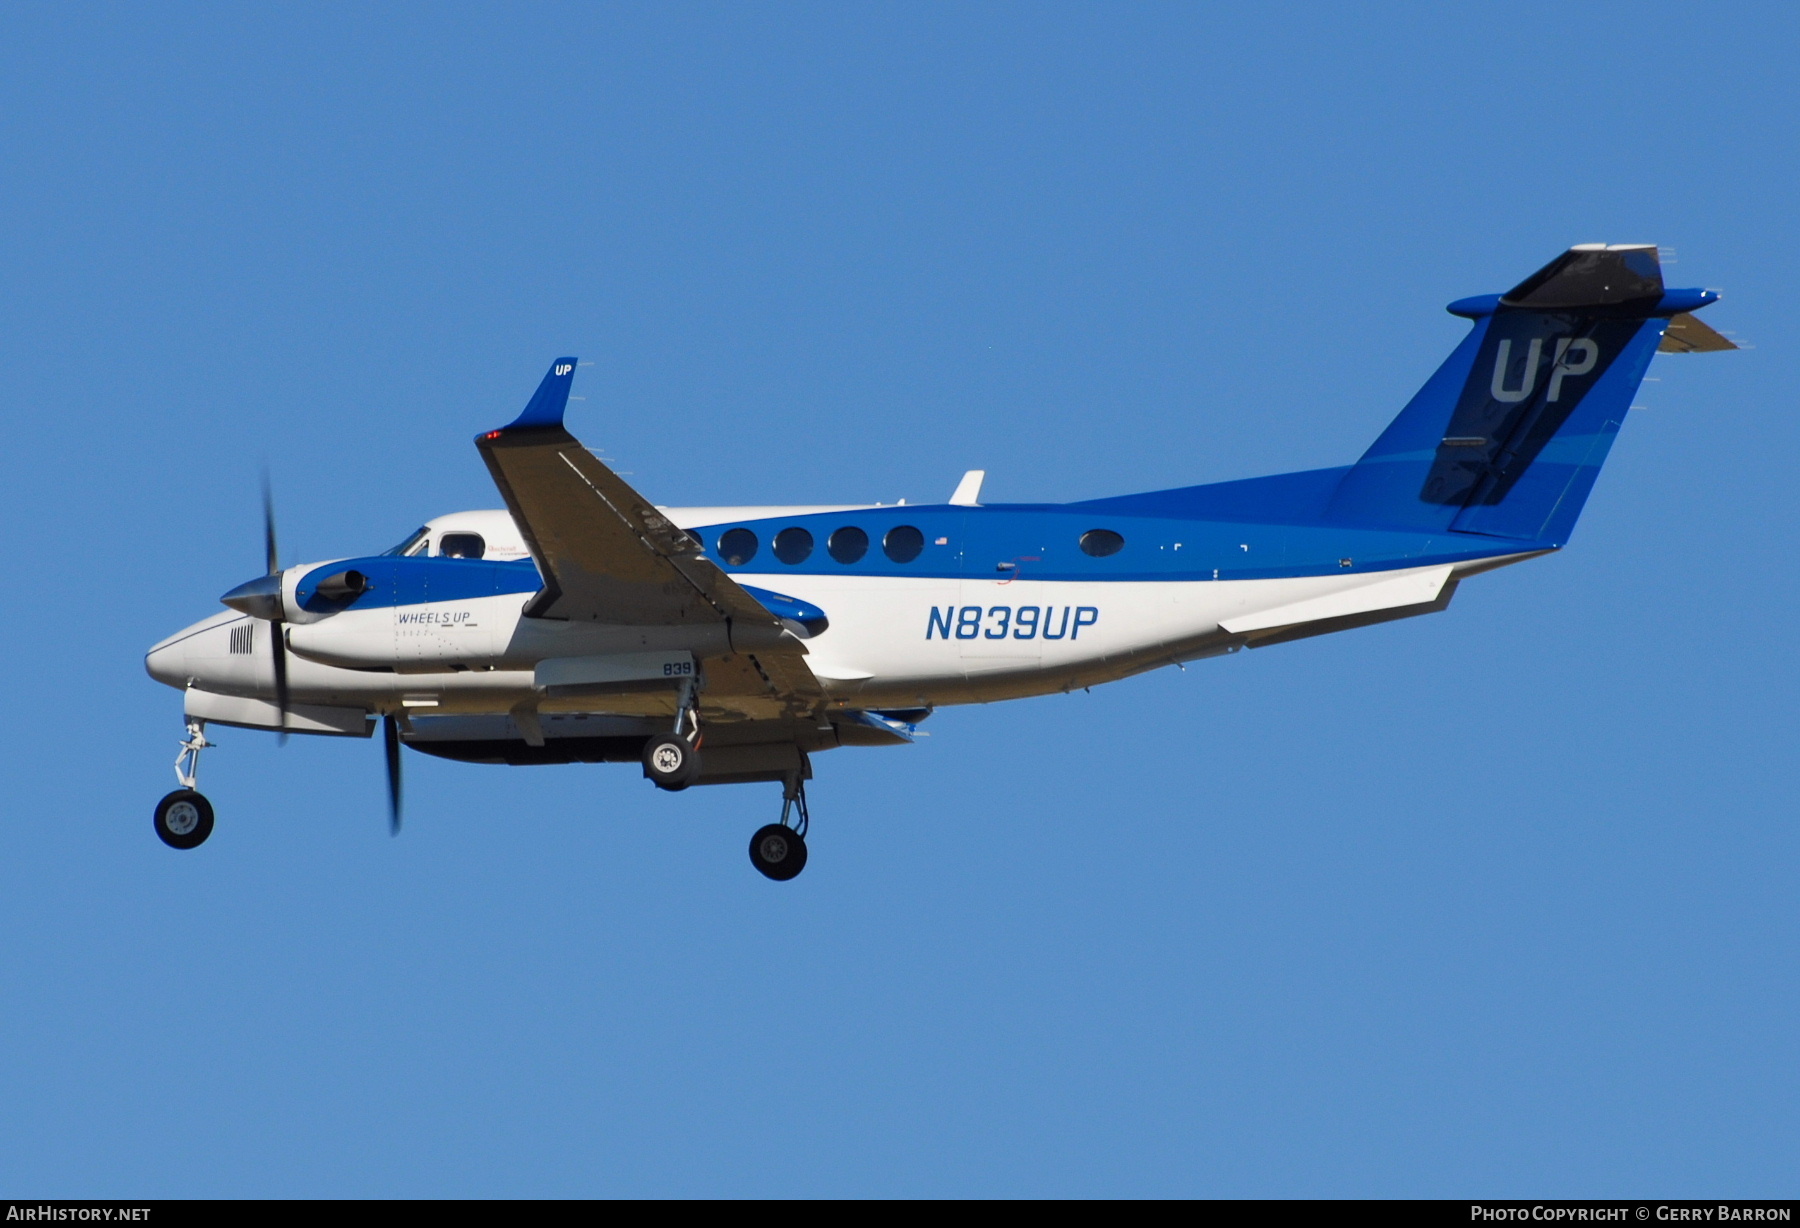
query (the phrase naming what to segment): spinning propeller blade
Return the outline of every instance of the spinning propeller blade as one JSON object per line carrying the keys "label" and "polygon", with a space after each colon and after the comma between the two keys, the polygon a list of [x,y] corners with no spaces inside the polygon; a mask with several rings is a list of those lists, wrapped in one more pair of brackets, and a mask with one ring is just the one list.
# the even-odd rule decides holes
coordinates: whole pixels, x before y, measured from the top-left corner
{"label": "spinning propeller blade", "polygon": [[262,488],[264,516],[266,569],[269,574],[277,574],[279,570],[275,517],[270,476],[265,468],[262,477]]}
{"label": "spinning propeller blade", "polygon": [[390,714],[383,717],[389,803],[390,835],[399,835],[402,821],[402,802],[401,745],[398,722],[395,716]]}
{"label": "spinning propeller blade", "polygon": [[286,726],[289,709],[289,693],[287,671],[286,649],[284,639],[284,624],[278,621],[269,624],[272,644],[276,699],[281,725],[280,741],[284,746],[288,736]]}
{"label": "spinning propeller blade", "polygon": [[[285,745],[288,737],[286,726],[289,708],[288,664],[283,621],[278,617],[270,619],[270,628],[276,701],[281,725],[280,744]],[[280,572],[272,491],[269,475],[265,469],[262,479],[266,563],[268,575],[279,576]]]}

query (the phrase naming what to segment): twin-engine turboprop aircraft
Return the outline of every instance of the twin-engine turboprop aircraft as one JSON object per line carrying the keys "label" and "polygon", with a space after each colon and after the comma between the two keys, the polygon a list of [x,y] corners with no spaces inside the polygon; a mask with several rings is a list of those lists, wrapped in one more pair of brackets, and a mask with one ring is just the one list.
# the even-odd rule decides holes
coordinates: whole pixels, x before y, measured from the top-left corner
{"label": "twin-engine turboprop aircraft", "polygon": [[581,445],[562,425],[577,360],[558,358],[519,418],[475,439],[507,508],[440,516],[383,554],[279,568],[267,516],[268,574],[224,594],[225,610],[154,646],[146,661],[151,676],[184,692],[187,735],[175,768],[181,786],[155,808],[156,832],[175,848],[197,847],[213,829],[213,808],[194,788],[207,722],[290,733],[369,737],[379,716],[388,757],[391,823],[399,830],[401,748],[482,764],[637,762],[659,788],[765,781],[783,785],[782,818],[754,833],[749,856],[768,878],[788,880],[804,867],[811,756],[837,746],[904,745],[934,707],[1064,692],[1179,663],[1445,609],[1462,578],[1563,547],[1655,352],[1736,348],[1690,314],[1719,297],[1709,290],[1665,290],[1656,247],[1589,245],[1574,247],[1507,293],[1457,300],[1448,310],[1474,322],[1469,334],[1356,465],[1068,504],[981,505],[977,471],[942,505],[669,508],[651,503]]}

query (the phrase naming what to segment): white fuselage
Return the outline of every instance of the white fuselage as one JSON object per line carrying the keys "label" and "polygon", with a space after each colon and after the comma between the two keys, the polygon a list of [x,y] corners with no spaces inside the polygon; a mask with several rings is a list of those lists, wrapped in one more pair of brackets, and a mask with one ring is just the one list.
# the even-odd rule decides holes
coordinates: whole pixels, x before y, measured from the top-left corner
{"label": "white fuselage", "polygon": [[[1460,569],[1440,566],[1358,574],[1220,581],[1040,581],[1029,578],[857,576],[738,571],[733,579],[807,601],[829,612],[829,629],[805,641],[808,663],[835,707],[922,708],[1048,693],[1103,682],[1164,665],[1233,651],[1255,630],[1432,601]],[[287,626],[291,699],[298,706],[439,714],[504,713],[530,702],[546,711],[597,711],[595,699],[546,699],[533,671],[544,660],[659,651],[690,651],[698,656],[727,651],[723,628],[614,626],[521,617],[532,593],[512,593],[294,618]],[[146,660],[151,675],[173,687],[267,701],[274,688],[269,623],[226,609],[154,646]],[[525,543],[505,511],[457,513],[432,521],[413,552],[432,553],[449,533],[480,532],[490,560],[528,558]],[[682,528],[833,508],[677,508],[664,510]],[[632,700],[622,696],[602,709],[633,712]],[[288,568],[286,582],[316,566]]]}

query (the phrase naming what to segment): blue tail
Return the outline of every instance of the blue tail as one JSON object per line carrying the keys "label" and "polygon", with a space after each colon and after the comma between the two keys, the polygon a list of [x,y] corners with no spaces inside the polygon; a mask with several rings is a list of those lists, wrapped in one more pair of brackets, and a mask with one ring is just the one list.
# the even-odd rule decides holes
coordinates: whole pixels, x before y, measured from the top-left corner
{"label": "blue tail", "polygon": [[1574,247],[1508,293],[1457,301],[1448,309],[1475,322],[1473,330],[1338,485],[1324,515],[1331,522],[1433,532],[1449,531],[1560,545],[1568,538],[1672,315],[1693,310],[1718,298],[1709,291],[1665,291],[1655,247],[1609,247],[1596,244]]}

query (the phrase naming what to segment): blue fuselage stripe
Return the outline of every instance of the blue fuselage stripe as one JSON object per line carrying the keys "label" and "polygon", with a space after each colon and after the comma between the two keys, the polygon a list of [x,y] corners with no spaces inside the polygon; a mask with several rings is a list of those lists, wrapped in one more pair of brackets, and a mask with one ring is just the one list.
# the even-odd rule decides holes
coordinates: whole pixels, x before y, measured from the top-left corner
{"label": "blue fuselage stripe", "polygon": [[[1058,582],[1176,582],[1272,579],[1433,566],[1552,548],[1558,543],[1521,541],[1454,532],[1427,533],[1315,524],[1258,523],[1131,514],[1111,500],[1089,505],[920,506],[754,520],[707,526],[693,530],[723,570],[767,577],[781,574],[958,579],[1014,578]],[[370,578],[371,588],[353,603],[358,610],[536,592],[542,585],[534,563],[379,556],[327,564],[303,577],[297,593],[303,607],[326,609],[314,590],[323,577],[354,567]],[[894,562],[881,548],[888,533],[901,525],[918,529],[925,539],[923,551],[910,562]],[[850,564],[833,559],[825,543],[842,527],[860,528],[870,541],[867,552]],[[731,528],[746,528],[757,537],[757,551],[735,564],[719,560],[718,537]],[[790,527],[806,529],[815,543],[809,555],[790,564],[776,558],[775,535]],[[1092,529],[1106,529],[1123,537],[1124,545],[1109,557],[1089,557],[1079,546],[1083,535]]]}

